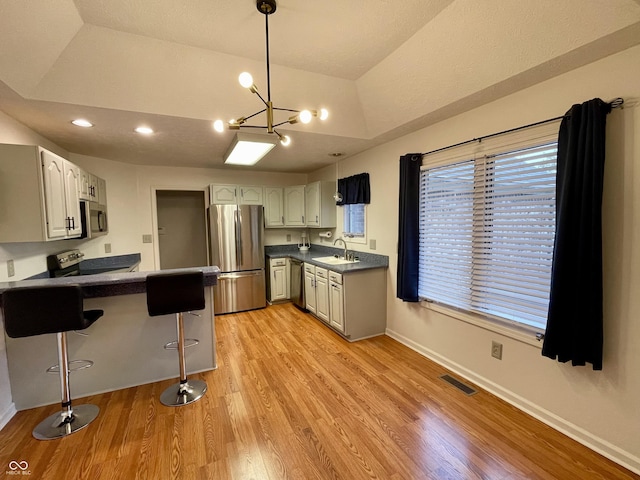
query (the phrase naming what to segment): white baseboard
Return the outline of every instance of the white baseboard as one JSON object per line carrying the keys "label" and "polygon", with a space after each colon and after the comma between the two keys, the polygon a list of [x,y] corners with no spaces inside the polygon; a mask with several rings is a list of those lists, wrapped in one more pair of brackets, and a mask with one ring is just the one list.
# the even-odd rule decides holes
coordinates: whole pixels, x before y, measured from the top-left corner
{"label": "white baseboard", "polygon": [[17,412],[16,407],[15,409],[15,405],[12,401],[5,410],[4,412],[0,413],[0,430],[2,430],[13,417]]}
{"label": "white baseboard", "polygon": [[452,371],[486,390],[512,405],[580,443],[639,475],[640,473],[640,458],[570,422],[489,380],[435,352],[392,330],[387,329],[386,334],[415,351]]}

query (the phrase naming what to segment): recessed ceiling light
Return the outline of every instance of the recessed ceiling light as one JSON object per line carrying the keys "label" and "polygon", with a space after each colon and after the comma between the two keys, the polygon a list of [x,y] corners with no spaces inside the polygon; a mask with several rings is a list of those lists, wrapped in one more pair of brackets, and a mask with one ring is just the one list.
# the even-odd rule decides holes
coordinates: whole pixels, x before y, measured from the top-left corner
{"label": "recessed ceiling light", "polygon": [[329,153],[328,156],[335,157],[340,157],[344,155],[344,153],[342,152],[336,152],[332,153]]}
{"label": "recessed ceiling light", "polygon": [[94,125],[92,123],[85,119],[76,119],[71,122],[71,123],[75,125],[80,127],[87,128],[91,127]]}
{"label": "recessed ceiling light", "polygon": [[135,132],[146,135],[149,135],[154,133],[153,129],[152,129],[149,127],[144,126],[140,126],[135,129]]}

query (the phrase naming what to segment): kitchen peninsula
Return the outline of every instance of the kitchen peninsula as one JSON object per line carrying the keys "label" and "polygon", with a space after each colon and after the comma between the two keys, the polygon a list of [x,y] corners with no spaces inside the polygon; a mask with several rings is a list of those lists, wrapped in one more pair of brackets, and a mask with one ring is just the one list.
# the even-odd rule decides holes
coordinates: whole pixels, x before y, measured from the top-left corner
{"label": "kitchen peninsula", "polygon": [[[176,350],[167,350],[162,347],[176,338],[175,315],[148,317],[146,302],[146,276],[155,272],[128,272],[45,279],[46,278],[0,283],[0,306],[3,292],[14,287],[60,284],[79,284],[85,293],[84,309],[104,309],[104,316],[81,335],[70,332],[68,338],[70,360],[86,359],[94,361],[92,368],[75,371],[71,375],[72,392],[75,398],[173,378],[179,376]],[[33,337],[13,339],[5,336],[12,395],[16,409],[20,410],[60,402],[59,386],[55,378],[45,373],[48,367],[57,363],[56,335],[41,335]],[[194,315],[184,314],[186,336],[199,339],[199,344],[188,350],[189,373],[209,370],[217,368],[216,360],[212,286],[216,284],[220,272],[218,267],[198,267],[203,271],[205,280],[205,309]],[[163,272],[178,272],[183,269],[163,270]]]}

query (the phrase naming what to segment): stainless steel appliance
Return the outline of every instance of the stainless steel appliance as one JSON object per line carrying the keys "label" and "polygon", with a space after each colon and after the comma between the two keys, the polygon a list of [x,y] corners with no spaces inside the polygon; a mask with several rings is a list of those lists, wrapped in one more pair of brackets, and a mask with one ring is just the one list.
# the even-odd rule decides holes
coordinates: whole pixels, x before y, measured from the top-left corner
{"label": "stainless steel appliance", "polygon": [[109,273],[114,273],[129,272],[137,269],[137,264],[124,266],[123,264],[117,265],[113,264],[98,266],[94,263],[89,267],[87,261],[83,262],[85,254],[76,248],[70,250],[61,252],[57,254],[47,256],[47,267],[50,278],[91,275]]}
{"label": "stainless steel appliance", "polygon": [[255,205],[212,205],[208,210],[210,247],[210,264],[220,268],[221,273],[214,288],[214,314],[230,313],[266,307],[264,235],[263,207]]}
{"label": "stainless steel appliance", "polygon": [[76,249],[73,249],[53,255],[49,255],[47,258],[47,267],[50,277],[54,278],[80,275],[80,264],[85,254]]}
{"label": "stainless steel appliance", "polygon": [[92,202],[80,201],[81,212],[82,232],[80,238],[92,238],[107,234],[108,232],[107,211],[106,206]]}
{"label": "stainless steel appliance", "polygon": [[306,306],[304,294],[304,271],[302,267],[303,261],[294,258],[290,258],[290,294],[292,302],[299,307],[306,310]]}

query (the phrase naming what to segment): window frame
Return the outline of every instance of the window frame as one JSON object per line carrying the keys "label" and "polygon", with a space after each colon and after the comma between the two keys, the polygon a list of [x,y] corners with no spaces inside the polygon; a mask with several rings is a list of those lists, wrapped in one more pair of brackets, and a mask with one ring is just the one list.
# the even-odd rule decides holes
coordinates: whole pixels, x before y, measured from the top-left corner
{"label": "window frame", "polygon": [[[547,143],[557,142],[560,120],[523,130],[485,139],[481,142],[475,142],[425,156],[423,160],[421,170],[450,165],[472,159],[533,147]],[[424,308],[480,327],[520,341],[541,348],[541,338],[544,333],[542,329],[512,320],[484,313],[474,312],[434,301],[421,298],[420,305]]]}
{"label": "window frame", "polygon": [[354,233],[345,231],[345,224],[352,206],[348,204],[343,205],[342,234],[343,238],[352,243],[365,244],[367,243],[367,204],[361,203],[363,204],[354,204],[363,206],[363,229],[364,231],[362,235],[352,234]]}

